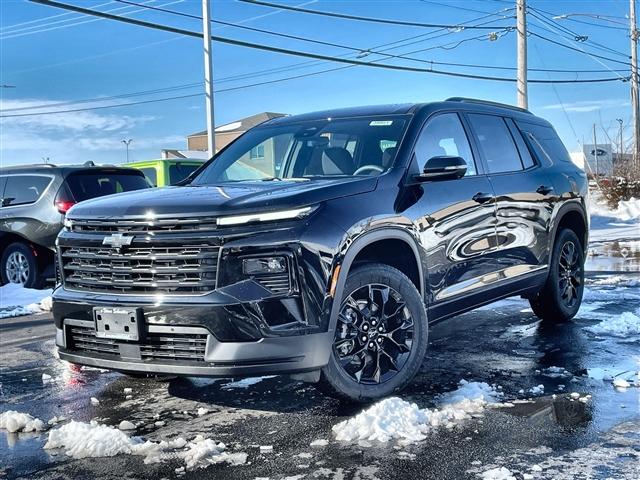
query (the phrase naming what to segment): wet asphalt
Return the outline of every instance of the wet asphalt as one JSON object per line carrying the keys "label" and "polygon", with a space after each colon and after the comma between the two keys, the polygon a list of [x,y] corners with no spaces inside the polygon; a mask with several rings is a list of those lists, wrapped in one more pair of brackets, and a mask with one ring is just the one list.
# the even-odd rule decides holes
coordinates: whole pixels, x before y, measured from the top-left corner
{"label": "wet asphalt", "polygon": [[[588,327],[623,313],[640,310],[640,286],[601,285],[614,282],[611,274],[590,277],[582,309],[574,321],[550,327],[536,319],[525,300],[510,298],[431,327],[430,349],[419,374],[401,397],[424,408],[436,406],[439,394],[455,389],[461,379],[498,385],[510,406],[487,409],[483,415],[430,433],[426,440],[407,446],[390,442],[386,444],[344,444],[334,441],[330,427],[362,410],[362,406],[343,403],[325,396],[312,386],[282,377],[265,378],[255,383],[193,378],[134,379],[113,372],[75,371],[55,358],[51,315],[26,316],[0,321],[0,411],[19,410],[46,421],[55,416],[114,425],[125,419],[139,425],[134,434],[156,442],[181,436],[190,439],[200,434],[225,443],[231,452],[246,452],[249,460],[243,466],[216,465],[179,475],[174,469],[183,465],[177,461],[145,465],[140,457],[124,455],[109,458],[71,459],[59,450],[43,450],[47,432],[10,434],[0,429],[0,478],[59,479],[153,479],[173,478],[278,479],[471,479],[494,467],[507,467],[517,478],[580,479],[640,479],[640,388],[615,389],[610,381],[593,378],[602,367],[615,376],[640,371],[640,337],[620,338],[590,333]],[[549,376],[548,367],[564,367],[571,375]],[[573,391],[592,398],[585,403],[569,399]],[[330,441],[326,447],[310,447],[310,443],[320,438]],[[533,395],[529,389],[544,384],[544,393]],[[640,279],[640,273],[625,273],[624,279]],[[260,453],[259,446],[273,446],[272,453]],[[42,383],[43,372],[54,377],[52,382]],[[198,416],[197,408],[206,408],[208,413]],[[91,404],[90,397],[97,397],[99,405]],[[132,388],[129,400],[123,389]]]}

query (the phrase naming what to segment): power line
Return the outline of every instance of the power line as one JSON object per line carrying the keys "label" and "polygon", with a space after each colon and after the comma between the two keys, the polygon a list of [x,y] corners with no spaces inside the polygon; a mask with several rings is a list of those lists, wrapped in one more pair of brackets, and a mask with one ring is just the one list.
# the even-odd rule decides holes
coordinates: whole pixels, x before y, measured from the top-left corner
{"label": "power line", "polygon": [[575,47],[559,42],[534,32],[529,28],[528,34],[541,39],[548,42],[579,53],[586,54],[593,57],[624,65],[628,67],[631,66],[629,62],[625,62],[607,57],[598,54],[592,53],[588,53]]}
{"label": "power line", "polygon": [[[402,65],[396,65],[368,62],[288,49],[212,35],[210,39],[223,43],[271,52],[348,64],[393,70],[422,73],[426,73],[463,78],[509,82],[516,82],[514,78],[495,77],[432,69],[421,68]],[[203,37],[200,33],[192,31],[131,18],[123,17],[50,0],[29,0],[35,3],[53,6],[132,24],[198,38]],[[533,83],[589,83],[606,82],[620,80],[617,78],[599,78],[595,79],[585,79],[529,80]]]}
{"label": "power line", "polygon": [[444,3],[428,0],[419,0],[423,3],[435,5],[445,7],[456,9],[458,10],[471,12],[476,13],[491,14],[490,12],[481,10],[474,9],[457,5],[455,5]]}
{"label": "power line", "polygon": [[[377,23],[418,27],[456,29],[461,28],[461,24],[442,24],[415,22],[370,17],[366,17],[332,12],[328,12],[268,2],[260,0],[238,0],[240,2],[292,11],[303,13],[344,19]],[[492,29],[492,27],[476,26],[463,27],[473,29]],[[494,27],[497,28],[507,28],[505,27]]]}
{"label": "power line", "polygon": [[[7,32],[0,33],[0,40],[5,40],[61,29],[98,21],[100,19],[82,19],[82,17],[77,17],[43,24]],[[131,7],[118,7],[107,11],[108,12],[114,12],[124,10],[126,10],[119,13],[126,15],[131,15],[143,11],[142,9],[135,10],[131,10]],[[183,2],[186,0],[174,0],[162,5],[167,6]],[[145,0],[148,2],[152,2],[156,0]],[[62,23],[64,25],[56,25]]]}
{"label": "power line", "polygon": [[[16,24],[0,27],[0,32],[4,33],[5,30],[9,30],[13,29],[17,27],[23,27],[24,25],[28,25],[44,21],[49,21],[54,18],[66,17],[74,15],[74,13],[68,12],[64,13],[53,15],[46,17],[36,19],[22,22]],[[97,8],[109,5],[115,2],[112,0],[102,4],[96,5],[92,8]],[[77,17],[73,20],[78,19],[83,17]]]}
{"label": "power line", "polygon": [[529,7],[531,15],[540,22],[552,28],[563,30],[570,35],[569,39],[578,42],[583,42],[590,45],[594,48],[609,52],[623,57],[628,59],[629,55],[588,39],[588,38],[573,31],[555,21],[547,19],[542,15],[537,13],[537,9]]}

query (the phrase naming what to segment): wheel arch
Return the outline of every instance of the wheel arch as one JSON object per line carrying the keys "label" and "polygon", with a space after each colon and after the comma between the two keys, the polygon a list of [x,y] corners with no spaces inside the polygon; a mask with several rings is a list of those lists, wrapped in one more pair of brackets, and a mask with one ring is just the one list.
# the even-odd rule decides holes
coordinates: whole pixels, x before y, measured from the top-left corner
{"label": "wheel arch", "polygon": [[[371,231],[360,236],[351,243],[339,264],[340,270],[336,284],[329,321],[329,331],[334,331],[340,306],[340,300],[343,295],[347,277],[350,271],[358,264],[374,258],[376,262],[386,264],[398,269],[410,278],[424,299],[425,285],[424,276],[418,248],[415,240],[408,232],[395,228],[382,228]],[[389,248],[393,243],[401,248],[400,257],[388,251],[380,258],[370,256]],[[410,258],[405,258],[410,254]]]}
{"label": "wheel arch", "polygon": [[570,228],[575,232],[582,244],[583,251],[586,252],[588,244],[588,234],[589,224],[587,215],[582,205],[576,202],[572,202],[562,205],[555,216],[555,220],[552,225],[549,240],[549,253],[553,251],[558,232],[562,228]]}

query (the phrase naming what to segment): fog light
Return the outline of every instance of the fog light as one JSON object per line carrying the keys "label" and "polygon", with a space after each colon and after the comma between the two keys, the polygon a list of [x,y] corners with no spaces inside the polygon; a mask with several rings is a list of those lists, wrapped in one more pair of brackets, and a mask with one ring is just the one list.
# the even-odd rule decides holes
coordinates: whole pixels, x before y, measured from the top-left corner
{"label": "fog light", "polygon": [[283,273],[287,271],[287,263],[285,257],[265,257],[263,258],[248,258],[243,260],[243,273],[246,275],[253,275],[270,274]]}

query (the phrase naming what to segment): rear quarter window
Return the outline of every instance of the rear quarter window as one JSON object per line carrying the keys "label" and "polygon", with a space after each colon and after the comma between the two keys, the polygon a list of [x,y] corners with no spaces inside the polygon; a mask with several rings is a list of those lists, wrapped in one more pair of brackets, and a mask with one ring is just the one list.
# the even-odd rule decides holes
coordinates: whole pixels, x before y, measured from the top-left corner
{"label": "rear quarter window", "polygon": [[529,140],[537,156],[546,156],[549,160],[554,161],[559,160],[571,163],[571,158],[566,148],[553,128],[548,126],[532,124],[524,122],[517,122],[517,125]]}
{"label": "rear quarter window", "polygon": [[[169,166],[169,180],[171,185],[175,185],[177,183],[183,180],[200,167],[202,165],[192,165],[178,164],[174,164]],[[264,156],[264,148],[262,151],[262,159]]]}
{"label": "rear quarter window", "polygon": [[3,207],[31,204],[36,202],[42,195],[53,179],[49,176],[35,175],[13,175],[7,178],[6,185],[4,189],[2,204]]}

